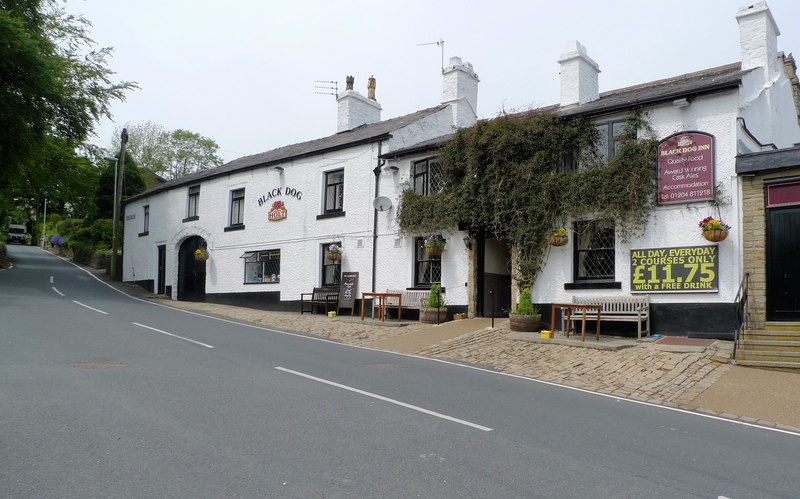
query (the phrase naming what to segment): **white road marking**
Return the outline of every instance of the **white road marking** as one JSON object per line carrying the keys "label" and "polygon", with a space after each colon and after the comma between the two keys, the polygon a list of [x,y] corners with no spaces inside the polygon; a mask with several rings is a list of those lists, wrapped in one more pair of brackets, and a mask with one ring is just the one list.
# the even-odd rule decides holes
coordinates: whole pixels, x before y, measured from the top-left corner
{"label": "white road marking", "polygon": [[139,323],[133,322],[132,324],[169,336],[186,341],[201,346],[211,349],[215,348],[215,347],[198,341],[187,338],[177,335],[145,325]]}
{"label": "white road marking", "polygon": [[108,315],[107,312],[103,311],[87,305],[75,300],[71,300],[75,303],[81,306],[99,313],[106,315]]}
{"label": "white road marking", "polygon": [[54,277],[52,276],[50,276],[50,283],[53,284],[54,282]]}
{"label": "white road marking", "polygon": [[50,287],[58,294],[63,297],[66,295],[64,294],[58,290],[58,289],[53,286]]}
{"label": "white road marking", "polygon": [[369,392],[306,374],[281,367],[275,367],[275,369],[336,387],[397,405],[453,422],[488,432],[488,431],[494,431],[490,428],[463,420],[399,401]]}
{"label": "white road marking", "polygon": [[[54,255],[92,277],[99,283],[118,293],[127,297],[132,300],[182,313],[225,323],[233,324],[243,327],[324,343],[328,343],[339,347],[360,349],[385,354],[418,359],[430,362],[434,362],[486,373],[491,375],[514,378],[528,382],[552,386],[596,396],[613,399],[618,401],[647,406],[667,411],[680,413],[691,416],[723,422],[741,426],[796,436],[800,437],[800,432],[721,417],[683,409],[661,405],[654,403],[625,398],[549,381],[515,374],[499,372],[493,369],[463,364],[448,360],[377,349],[369,346],[348,344],[326,338],[296,333],[249,323],[226,319],[150,301],[133,296],[94,275],[93,273],[62,257]],[[40,249],[43,253],[47,251]]]}

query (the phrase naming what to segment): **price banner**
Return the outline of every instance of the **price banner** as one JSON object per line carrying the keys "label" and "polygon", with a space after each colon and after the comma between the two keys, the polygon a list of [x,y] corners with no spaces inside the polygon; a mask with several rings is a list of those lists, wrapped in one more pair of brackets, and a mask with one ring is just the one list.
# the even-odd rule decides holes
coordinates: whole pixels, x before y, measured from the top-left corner
{"label": "price banner", "polygon": [[632,293],[689,292],[718,292],[718,245],[702,246],[631,250],[631,265],[630,269]]}

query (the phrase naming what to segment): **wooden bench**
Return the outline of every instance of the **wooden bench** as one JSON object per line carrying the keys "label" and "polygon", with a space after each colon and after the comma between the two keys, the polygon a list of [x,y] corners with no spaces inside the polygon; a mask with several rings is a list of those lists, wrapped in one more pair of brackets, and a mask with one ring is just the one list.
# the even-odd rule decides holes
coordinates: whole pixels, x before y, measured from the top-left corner
{"label": "wooden bench", "polygon": [[[427,305],[430,293],[430,290],[419,290],[397,289],[387,289],[385,293],[394,294],[402,294],[401,301],[403,310],[407,310],[411,309],[416,310],[421,310],[421,303],[423,302]],[[385,300],[384,308],[399,308],[398,299],[394,297],[387,297]],[[373,301],[373,316],[375,303]]]}
{"label": "wooden bench", "polygon": [[[601,306],[601,321],[624,321],[637,323],[637,336],[640,340],[643,332],[650,337],[649,295],[639,295],[624,297],[572,297],[572,303],[576,304],[597,305]],[[592,320],[597,320],[597,312],[587,310],[586,317],[587,321]],[[570,317],[570,322],[582,321],[582,314],[575,314]],[[562,316],[562,330],[566,331],[565,324],[566,318]],[[646,323],[643,330],[642,322]]]}
{"label": "wooden bench", "polygon": [[[336,310],[339,293],[339,288],[330,288],[320,287],[318,288],[313,288],[312,293],[301,293],[301,315],[305,312],[309,312],[314,313],[316,307],[324,305],[325,307],[326,314],[332,310]],[[310,305],[310,309],[306,309],[306,305]]]}

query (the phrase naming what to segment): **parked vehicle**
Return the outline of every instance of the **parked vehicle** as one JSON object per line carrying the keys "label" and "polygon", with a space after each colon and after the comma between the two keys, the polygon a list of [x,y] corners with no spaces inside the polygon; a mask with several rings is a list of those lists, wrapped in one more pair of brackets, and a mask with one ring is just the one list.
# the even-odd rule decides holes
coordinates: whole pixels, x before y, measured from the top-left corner
{"label": "parked vehicle", "polygon": [[6,242],[9,243],[16,242],[20,244],[25,244],[27,231],[25,226],[16,224],[10,224],[7,234]]}

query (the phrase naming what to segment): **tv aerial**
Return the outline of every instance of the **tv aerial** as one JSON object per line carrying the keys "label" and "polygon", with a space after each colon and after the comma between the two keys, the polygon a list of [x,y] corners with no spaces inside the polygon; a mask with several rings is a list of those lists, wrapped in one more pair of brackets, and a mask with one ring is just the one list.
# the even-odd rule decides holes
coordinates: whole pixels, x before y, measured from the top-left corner
{"label": "tv aerial", "polygon": [[338,81],[334,81],[314,80],[314,94],[332,95],[338,100]]}
{"label": "tv aerial", "polygon": [[436,45],[440,47],[441,49],[441,67],[442,73],[444,70],[444,40],[440,38],[438,41],[434,42],[430,42],[417,44],[417,46]]}

